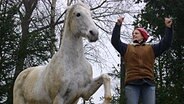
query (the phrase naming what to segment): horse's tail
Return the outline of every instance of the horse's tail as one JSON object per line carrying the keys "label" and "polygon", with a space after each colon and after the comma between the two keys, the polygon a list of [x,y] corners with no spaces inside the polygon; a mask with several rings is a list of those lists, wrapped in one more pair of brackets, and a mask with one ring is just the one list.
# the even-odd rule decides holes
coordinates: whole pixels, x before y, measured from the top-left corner
{"label": "horse's tail", "polygon": [[23,88],[22,87],[26,78],[30,72],[31,70],[31,68],[24,70],[18,75],[18,76],[15,81],[13,91],[13,104],[26,104],[23,92]]}

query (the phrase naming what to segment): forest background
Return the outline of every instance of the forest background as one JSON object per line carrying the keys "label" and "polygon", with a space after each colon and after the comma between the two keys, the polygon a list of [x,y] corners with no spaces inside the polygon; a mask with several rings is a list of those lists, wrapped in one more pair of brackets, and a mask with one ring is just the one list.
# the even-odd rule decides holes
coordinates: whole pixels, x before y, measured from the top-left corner
{"label": "forest background", "polygon": [[[123,63],[118,53],[114,50],[112,50],[112,46],[106,43],[110,44],[110,39],[113,27],[116,21],[119,16],[125,16],[125,22],[122,28],[121,37],[125,42],[131,42],[131,31],[133,30],[133,26],[141,26],[145,28],[149,31],[151,37],[148,41],[153,44],[158,42],[164,36],[164,22],[163,24],[164,17],[172,17],[174,22],[173,26],[174,30],[174,39],[171,48],[156,59],[154,69],[156,78],[155,78],[157,90],[156,91],[156,100],[157,104],[182,104],[184,101],[183,97],[184,95],[184,31],[184,0],[84,0],[91,8],[93,18],[100,32],[100,38],[98,42],[91,44],[84,40],[85,44],[84,46],[85,50],[85,54],[90,63],[94,65],[94,71],[96,70],[101,73],[108,72],[112,79],[112,87],[113,97],[112,104],[124,104],[123,83]],[[66,1],[54,0],[0,0],[0,7],[0,55],[0,104],[12,104],[13,86],[15,79],[20,72],[26,68],[32,66],[43,65],[49,62],[49,60],[58,49],[62,39],[63,24],[66,11]],[[92,96],[89,101],[81,103],[97,104]],[[99,98],[103,100],[103,95]],[[75,1],[71,2],[75,4]]]}

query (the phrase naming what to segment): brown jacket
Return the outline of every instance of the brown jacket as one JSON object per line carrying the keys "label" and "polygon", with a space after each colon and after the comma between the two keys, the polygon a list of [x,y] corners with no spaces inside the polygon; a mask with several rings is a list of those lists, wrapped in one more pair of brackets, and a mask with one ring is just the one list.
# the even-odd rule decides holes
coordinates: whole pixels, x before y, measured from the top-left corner
{"label": "brown jacket", "polygon": [[125,66],[125,84],[129,82],[130,81],[146,78],[151,79],[149,80],[154,80],[154,74],[153,70],[155,57],[154,54],[153,49],[151,45],[128,45],[127,49],[123,58],[124,58]]}

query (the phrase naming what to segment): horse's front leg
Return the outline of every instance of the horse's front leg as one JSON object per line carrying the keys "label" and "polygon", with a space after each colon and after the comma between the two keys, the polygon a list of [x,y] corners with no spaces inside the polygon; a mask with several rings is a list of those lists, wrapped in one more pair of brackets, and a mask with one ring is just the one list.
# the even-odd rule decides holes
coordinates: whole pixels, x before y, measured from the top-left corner
{"label": "horse's front leg", "polygon": [[102,84],[104,84],[104,93],[105,91],[104,96],[105,100],[104,100],[103,104],[110,104],[111,98],[111,89],[110,85],[111,87],[110,82],[110,77],[106,74],[102,74],[102,75],[98,77],[93,80],[92,81],[91,83],[87,85],[87,86],[83,91],[83,95],[82,97],[86,100],[88,100],[90,97],[91,96],[97,91]]}
{"label": "horse's front leg", "polygon": [[53,104],[64,104],[64,99],[59,95],[61,94],[57,94],[57,95],[54,99]]}

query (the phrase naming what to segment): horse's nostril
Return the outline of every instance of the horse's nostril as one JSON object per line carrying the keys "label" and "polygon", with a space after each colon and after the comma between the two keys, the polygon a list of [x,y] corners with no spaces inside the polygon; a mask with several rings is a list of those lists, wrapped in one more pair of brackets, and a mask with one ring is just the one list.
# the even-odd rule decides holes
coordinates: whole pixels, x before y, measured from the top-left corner
{"label": "horse's nostril", "polygon": [[93,30],[95,31],[90,30],[89,33],[91,35],[88,35],[88,38],[90,42],[96,42],[94,41],[98,40],[98,31]]}
{"label": "horse's nostril", "polygon": [[89,33],[93,36],[98,36],[98,31],[96,31],[90,30]]}
{"label": "horse's nostril", "polygon": [[91,29],[89,32],[91,35],[95,35],[93,31]]}

